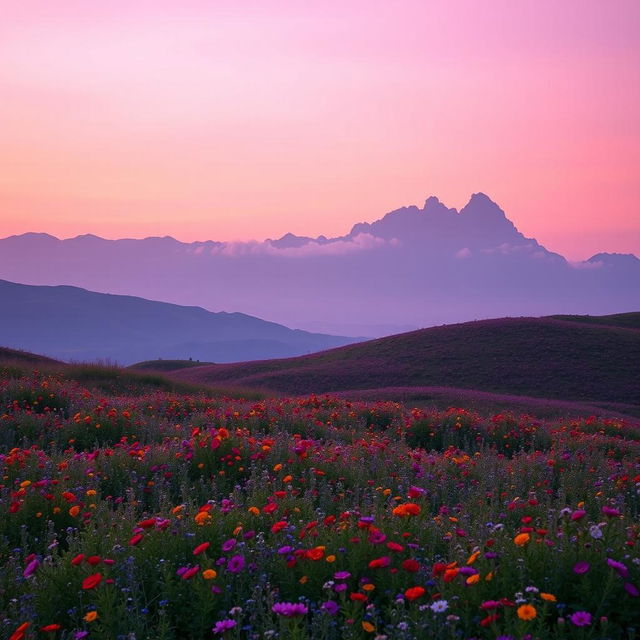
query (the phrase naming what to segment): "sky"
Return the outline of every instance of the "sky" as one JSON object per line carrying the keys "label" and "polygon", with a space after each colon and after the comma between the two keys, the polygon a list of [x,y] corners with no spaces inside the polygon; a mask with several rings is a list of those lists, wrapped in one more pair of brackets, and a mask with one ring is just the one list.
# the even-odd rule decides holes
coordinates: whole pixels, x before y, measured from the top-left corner
{"label": "sky", "polygon": [[355,222],[376,220],[389,211],[436,195],[450,207],[462,208],[473,192],[484,191],[502,207],[521,232],[571,259],[581,260],[599,251],[640,252],[640,3],[636,0],[397,0],[324,0],[320,2],[261,0],[112,0],[108,2],[0,0],[0,237],[36,230],[65,238],[89,232],[108,238],[172,235],[180,240],[260,240],[290,232],[300,235],[343,235]]}

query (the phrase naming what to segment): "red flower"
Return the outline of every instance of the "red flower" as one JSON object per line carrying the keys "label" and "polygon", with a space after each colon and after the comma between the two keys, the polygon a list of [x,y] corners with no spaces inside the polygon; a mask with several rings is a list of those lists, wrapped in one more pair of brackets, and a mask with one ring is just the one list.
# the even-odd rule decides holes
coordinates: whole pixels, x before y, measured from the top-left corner
{"label": "red flower", "polygon": [[417,560],[413,559],[414,558],[410,558],[404,560],[401,565],[403,569],[409,572],[416,572],[419,570],[420,566]]}
{"label": "red flower", "polygon": [[352,592],[349,597],[353,601],[366,602],[368,599],[366,595],[356,592]]}
{"label": "red flower", "polygon": [[403,546],[395,542],[391,541],[390,541],[386,543],[386,547],[391,551],[400,552],[404,550]]}
{"label": "red flower", "polygon": [[24,622],[17,628],[9,638],[9,640],[23,640],[25,636],[26,629],[30,626],[31,622]]}
{"label": "red flower", "polygon": [[286,521],[282,520],[283,521],[279,521],[272,525],[271,530],[272,533],[276,533],[285,528],[288,524]]}
{"label": "red flower", "polygon": [[100,556],[94,555],[86,558],[86,562],[92,566],[96,566],[96,565],[100,564],[101,560]]}
{"label": "red flower", "polygon": [[389,566],[391,562],[390,558],[387,556],[383,556],[372,560],[369,562],[368,567],[373,569],[378,568],[383,568]]}
{"label": "red flower", "polygon": [[425,595],[425,590],[422,586],[412,587],[407,589],[404,594],[408,601],[412,601],[421,597]]}
{"label": "red flower", "polygon": [[202,543],[194,548],[193,553],[193,555],[198,555],[203,552],[207,550],[211,543],[207,541]]}
{"label": "red flower", "polygon": [[76,566],[80,565],[83,561],[86,555],[82,554],[78,554],[71,560],[71,564],[75,566]]}
{"label": "red flower", "polygon": [[82,589],[87,590],[92,589],[96,587],[101,583],[102,579],[102,575],[99,573],[95,573],[85,578],[82,583]]}
{"label": "red flower", "polygon": [[138,522],[137,526],[146,529],[154,528],[156,524],[156,519],[154,518],[149,518]]}
{"label": "red flower", "polygon": [[183,580],[187,580],[189,579],[199,572],[200,568],[198,565],[195,566],[189,569],[182,574],[182,578]]}
{"label": "red flower", "polygon": [[43,632],[54,632],[60,629],[62,625],[58,624],[53,623],[55,624],[51,624],[41,627],[40,631]]}
{"label": "red flower", "polygon": [[135,546],[141,542],[143,538],[143,534],[139,533],[135,535],[128,541],[131,546]]}

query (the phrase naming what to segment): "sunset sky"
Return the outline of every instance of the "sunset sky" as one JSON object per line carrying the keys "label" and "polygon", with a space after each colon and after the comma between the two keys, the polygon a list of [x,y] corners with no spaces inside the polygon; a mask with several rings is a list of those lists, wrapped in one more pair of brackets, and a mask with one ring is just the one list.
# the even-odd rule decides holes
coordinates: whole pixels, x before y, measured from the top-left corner
{"label": "sunset sky", "polygon": [[449,206],[462,207],[473,192],[483,191],[497,201],[520,231],[572,259],[583,259],[600,250],[640,253],[640,4],[637,0],[399,0],[248,1],[242,0],[56,1],[0,0],[0,236],[40,230],[63,238],[89,232],[109,238],[171,235],[181,240],[238,240],[276,238],[289,231],[302,235],[342,235],[356,222],[375,220],[391,209],[418,203],[434,193]]}

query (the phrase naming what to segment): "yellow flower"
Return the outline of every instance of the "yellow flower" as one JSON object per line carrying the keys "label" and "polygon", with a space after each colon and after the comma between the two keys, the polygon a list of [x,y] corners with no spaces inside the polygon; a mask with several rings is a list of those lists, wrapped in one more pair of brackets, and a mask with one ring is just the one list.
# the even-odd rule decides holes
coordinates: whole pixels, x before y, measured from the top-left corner
{"label": "yellow flower", "polygon": [[517,614],[519,618],[526,621],[530,621],[536,618],[537,614],[535,607],[529,604],[522,604],[517,610]]}
{"label": "yellow flower", "polygon": [[369,633],[371,633],[375,631],[375,629],[374,625],[367,621],[362,621],[362,626],[363,630]]}
{"label": "yellow flower", "polygon": [[540,596],[543,600],[551,602],[556,602],[557,600],[556,596],[552,594],[548,593],[540,592]]}
{"label": "yellow flower", "polygon": [[98,614],[97,611],[90,611],[84,616],[84,620],[89,623],[94,621],[98,618]]}
{"label": "yellow flower", "polygon": [[516,535],[514,539],[514,543],[518,546],[521,547],[527,544],[530,540],[530,535],[527,533],[523,533]]}
{"label": "yellow flower", "polygon": [[202,575],[205,580],[211,580],[216,578],[217,577],[217,573],[215,570],[211,569],[207,569],[203,571]]}

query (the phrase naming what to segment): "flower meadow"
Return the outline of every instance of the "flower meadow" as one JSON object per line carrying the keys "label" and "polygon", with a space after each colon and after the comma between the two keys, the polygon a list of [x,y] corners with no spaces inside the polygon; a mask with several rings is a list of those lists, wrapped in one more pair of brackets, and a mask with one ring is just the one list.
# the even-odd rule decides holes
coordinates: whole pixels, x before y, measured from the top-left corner
{"label": "flower meadow", "polygon": [[362,403],[329,396],[251,400],[135,390],[117,396],[83,387],[58,375],[6,370],[0,389],[0,638],[14,640],[33,639],[169,640],[211,638],[415,639],[636,638],[640,627],[640,425],[622,421],[589,418],[543,421],[507,412],[485,417],[460,408],[432,412],[392,403]]}

